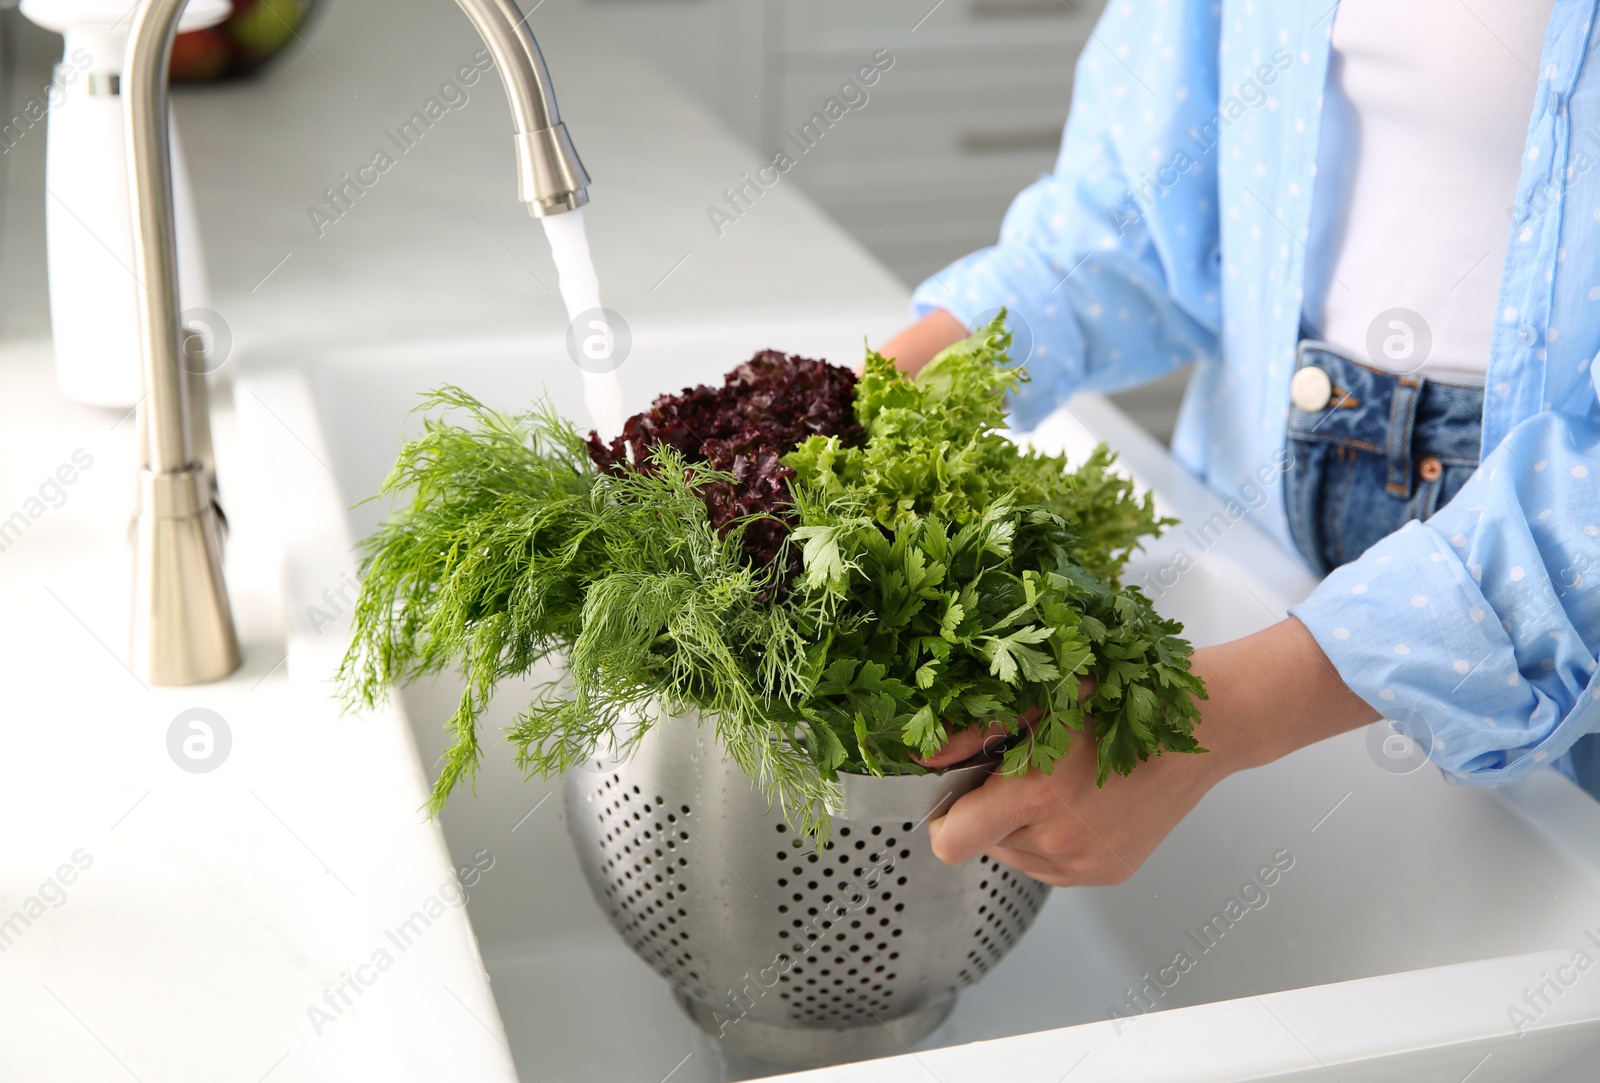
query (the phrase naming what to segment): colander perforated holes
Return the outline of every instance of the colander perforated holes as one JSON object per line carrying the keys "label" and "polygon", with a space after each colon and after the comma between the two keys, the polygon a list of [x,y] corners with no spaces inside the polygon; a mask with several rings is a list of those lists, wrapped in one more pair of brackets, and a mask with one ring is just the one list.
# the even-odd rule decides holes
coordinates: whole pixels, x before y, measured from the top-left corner
{"label": "colander perforated holes", "polygon": [[[802,1025],[861,1025],[896,1013],[894,976],[879,953],[878,941],[893,929],[893,923],[871,894],[886,874],[893,871],[893,849],[898,842],[892,837],[873,844],[883,848],[867,854],[868,844],[862,833],[882,839],[888,825],[842,825],[821,849],[793,855],[809,866],[819,866],[816,874],[775,908],[784,927],[776,930],[778,938],[804,938],[793,966],[779,976],[777,993],[791,1023]],[[789,839],[773,852],[777,863],[790,861]],[[789,888],[792,882],[787,875],[775,878],[779,888]],[[790,916],[802,907],[807,920]]]}
{"label": "colander perforated holes", "polygon": [[681,805],[678,812],[665,812],[665,800],[659,793],[647,799],[638,785],[625,786],[617,773],[606,776],[594,792],[598,808],[605,896],[611,919],[630,947],[663,976],[697,995],[705,996],[698,972],[690,967],[694,960],[688,930],[682,927],[689,914],[679,901],[687,892],[688,859],[680,850],[689,837],[682,825],[691,809]]}
{"label": "colander perforated holes", "polygon": [[722,775],[738,778],[736,765],[718,763],[716,746],[687,728],[678,736],[664,735],[659,757],[645,747],[623,764],[606,761],[568,778],[569,819],[595,893],[625,942],[676,989],[719,1014],[796,1027],[831,1028],[867,1027],[939,1004],[992,970],[1030,924],[1049,889],[987,859],[947,868],[933,856],[920,823],[835,821],[832,841],[819,848],[783,823],[780,812],[726,784]]}
{"label": "colander perforated holes", "polygon": [[978,980],[1008,952],[1030,925],[1048,892],[1048,887],[999,864],[986,855],[979,858],[987,875],[978,885],[980,892],[985,891],[988,901],[980,905],[977,911],[979,922],[972,933],[978,944],[967,952],[968,966],[961,971],[962,980],[968,983]]}

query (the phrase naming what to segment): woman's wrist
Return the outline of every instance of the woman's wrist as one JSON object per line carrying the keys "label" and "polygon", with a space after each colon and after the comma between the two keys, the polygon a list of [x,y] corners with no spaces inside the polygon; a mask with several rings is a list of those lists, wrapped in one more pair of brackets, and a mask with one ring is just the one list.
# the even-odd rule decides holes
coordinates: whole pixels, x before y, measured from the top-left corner
{"label": "woman's wrist", "polygon": [[947,310],[934,309],[882,345],[878,352],[895,362],[898,368],[913,376],[943,349],[968,337],[970,333],[963,323]]}
{"label": "woman's wrist", "polygon": [[1252,636],[1194,652],[1190,668],[1206,682],[1209,698],[1201,703],[1201,720],[1195,735],[1208,752],[1202,759],[1216,758],[1210,765],[1220,776],[1272,762],[1307,745],[1378,720],[1379,714],[1350,690],[1304,625],[1290,617]]}

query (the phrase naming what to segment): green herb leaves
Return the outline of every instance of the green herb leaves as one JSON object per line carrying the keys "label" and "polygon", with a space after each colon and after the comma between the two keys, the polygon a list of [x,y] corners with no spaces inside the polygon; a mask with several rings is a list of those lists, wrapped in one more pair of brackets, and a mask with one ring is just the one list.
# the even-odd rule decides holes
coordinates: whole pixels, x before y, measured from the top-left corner
{"label": "green herb leaves", "polygon": [[[1113,459],[1103,447],[1074,472],[1062,458],[1025,453],[1003,435],[1003,396],[1024,378],[1007,364],[1008,334],[1000,320],[938,356],[912,382],[881,356],[870,352],[856,394],[856,416],[868,439],[853,449],[830,437],[812,436],[788,456],[801,518],[802,566],[794,601],[826,658],[861,663],[858,677],[817,685],[803,712],[814,723],[857,739],[842,768],[870,772],[919,770],[912,755],[937,752],[949,729],[993,721],[1017,737],[1005,753],[1006,770],[1049,769],[1070,748],[1070,734],[1093,717],[1100,781],[1162,751],[1196,751],[1191,733],[1203,687],[1185,669],[1188,647],[1136,589],[1119,589],[1114,578],[1140,539],[1160,528],[1150,497],[1135,499],[1131,481],[1112,471]],[[1094,691],[1079,698],[1083,679]]]}
{"label": "green herb leaves", "polygon": [[[1070,747],[1069,731],[1082,730],[1086,714],[1094,719],[1099,781],[1161,751],[1196,751],[1191,732],[1203,686],[1183,668],[1189,648],[1136,590],[1115,590],[1073,561],[1074,535],[1063,518],[1038,507],[1021,509],[1002,502],[963,527],[932,517],[902,520],[890,536],[864,516],[807,528],[804,571],[790,599],[824,669],[801,711],[815,734],[830,730],[848,750],[843,759],[818,757],[819,767],[876,773],[918,771],[914,755],[931,755],[943,745],[948,727],[996,722],[1019,738],[1005,753],[1006,770],[1049,769]],[[832,740],[818,736],[812,747],[834,749]],[[808,521],[827,513],[803,504]],[[1079,692],[1084,678],[1093,686],[1085,698]],[[1018,720],[1034,718],[1031,730]]]}
{"label": "green herb leaves", "polygon": [[796,486],[815,504],[841,499],[857,501],[863,514],[890,530],[903,518],[932,515],[963,524],[1006,498],[1019,506],[1038,505],[1064,518],[1078,539],[1076,556],[1086,570],[1112,580],[1142,538],[1167,525],[1156,517],[1151,496],[1136,498],[1131,480],[1111,470],[1115,458],[1103,446],[1073,472],[1064,457],[1022,453],[1005,435],[1003,395],[1019,386],[1026,374],[1010,366],[1006,353],[1011,341],[1000,315],[990,326],[932,359],[913,382],[876,352],[869,352],[856,392],[856,418],[868,436],[864,446],[846,448],[838,437],[812,436],[783,459],[797,473]]}
{"label": "green herb leaves", "polygon": [[504,418],[455,389],[430,395],[423,406],[464,412],[466,426],[430,420],[422,437],[405,446],[382,491],[411,498],[363,545],[366,555],[354,637],[339,675],[348,701],[371,705],[391,686],[449,667],[460,668],[468,683],[448,727],[455,740],[445,754],[429,808],[437,813],[453,790],[474,775],[480,755],[478,723],[499,681],[526,673],[551,652],[565,653],[566,681],[551,684],[521,713],[510,735],[519,765],[542,776],[563,772],[592,754],[602,741],[624,749],[663,713],[699,713],[715,722],[718,738],[747,773],[790,810],[797,827],[814,831],[838,789],[789,737],[793,719],[785,705],[800,700],[812,683],[807,648],[787,610],[764,602],[770,572],[748,565],[738,527],[724,534],[711,525],[701,489],[728,476],[689,466],[669,447],[656,451],[651,472],[596,475],[575,429],[546,409]]}
{"label": "green herb leaves", "polygon": [[372,704],[393,685],[454,666],[467,677],[431,809],[474,774],[480,755],[478,723],[497,684],[553,654],[565,655],[566,679],[544,687],[509,732],[519,766],[546,775],[568,770],[604,744],[622,750],[660,720],[693,713],[715,725],[717,739],[803,833],[822,833],[838,795],[836,772],[921,772],[916,758],[937,752],[950,729],[994,721],[1016,736],[1004,753],[1005,770],[1050,769],[1089,725],[1102,780],[1162,751],[1198,751],[1191,733],[1203,687],[1187,670],[1188,646],[1135,588],[1119,588],[1115,577],[1140,538],[1164,526],[1103,449],[1071,472],[1062,458],[1024,453],[1003,435],[1003,395],[1024,378],[1005,358],[1009,337],[1000,321],[944,353],[911,382],[875,353],[855,387],[854,412],[866,442],[849,447],[855,433],[812,436],[785,454],[796,526],[767,565],[752,561],[744,532],[769,525],[770,515],[711,522],[707,493],[738,493],[739,477],[655,443],[644,468],[596,473],[574,428],[545,408],[505,418],[453,388],[434,393],[423,406],[452,412],[466,424],[431,419],[421,437],[405,446],[382,491],[404,503],[365,544],[365,576],[341,680],[348,700]]}
{"label": "green herb leaves", "polygon": [[[963,527],[935,517],[905,518],[887,535],[873,519],[858,516],[808,528],[805,570],[792,595],[798,615],[827,658],[825,678],[812,690],[805,716],[829,729],[857,731],[859,754],[846,760],[848,770],[919,770],[911,754],[931,755],[944,743],[946,727],[996,719],[1015,728],[1017,715],[1049,700],[1055,684],[1086,671],[1089,653],[1075,614],[1036,571],[1015,566],[1017,528],[1055,531],[1062,541],[1068,536],[1063,521],[1042,511],[1022,511],[1002,502]],[[801,502],[808,522],[830,513]]]}

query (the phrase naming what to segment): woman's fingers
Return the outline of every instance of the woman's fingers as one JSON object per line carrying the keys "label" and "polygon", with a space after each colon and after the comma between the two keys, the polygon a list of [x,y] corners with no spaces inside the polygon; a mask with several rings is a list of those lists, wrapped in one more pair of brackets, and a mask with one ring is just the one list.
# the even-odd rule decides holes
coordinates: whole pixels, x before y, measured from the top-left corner
{"label": "woman's fingers", "polygon": [[1007,736],[1007,729],[996,720],[987,724],[978,723],[951,735],[943,747],[931,757],[915,757],[924,767],[941,768],[970,759]]}
{"label": "woman's fingers", "polygon": [[946,814],[929,822],[930,841],[934,854],[946,864],[956,864],[973,858],[989,850],[1035,818],[1037,803],[1033,796],[1034,787],[1029,785],[1025,778],[1011,778],[995,775],[982,786],[959,799]]}
{"label": "woman's fingers", "polygon": [[[913,757],[923,766],[937,769],[965,761],[985,751],[995,751],[1010,734],[1006,726],[996,720],[988,723],[975,723],[951,735],[941,749],[931,757]],[[1040,708],[1031,708],[1019,717],[1019,729],[1029,729],[1041,716]]]}

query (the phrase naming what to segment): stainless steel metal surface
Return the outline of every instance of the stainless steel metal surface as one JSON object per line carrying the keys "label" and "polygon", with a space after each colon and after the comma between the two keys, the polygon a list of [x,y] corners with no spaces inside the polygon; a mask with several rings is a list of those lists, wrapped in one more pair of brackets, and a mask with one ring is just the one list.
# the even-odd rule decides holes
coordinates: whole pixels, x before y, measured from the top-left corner
{"label": "stainless steel metal surface", "polygon": [[1050,888],[985,858],[951,868],[931,852],[925,820],[986,778],[988,766],[917,777],[844,779],[846,810],[833,818],[832,839],[820,850],[798,838],[720,748],[709,725],[678,717],[656,726],[624,762],[602,756],[567,774],[564,787],[569,830],[595,898],[629,946],[669,982],[694,1021],[735,1048],[782,1063],[820,1065],[902,1052],[943,1021],[960,990],[982,978],[1021,938],[1045,901]]}
{"label": "stainless steel metal surface", "polygon": [[[816,1066],[847,1063],[902,1053],[930,1034],[949,1017],[956,1004],[955,996],[909,1013],[883,1019],[874,1024],[827,1030],[820,1048],[815,1028],[772,1022],[746,1015],[737,1022],[737,1032],[727,1039],[741,1050],[781,1065]],[[727,1014],[674,988],[674,1002],[703,1030],[716,1036],[722,1029]]]}
{"label": "stainless steel metal surface", "polygon": [[133,609],[136,631],[133,642],[132,670],[150,684],[184,685],[222,678],[238,666],[240,658],[221,568],[218,525],[213,512],[209,479],[198,465],[165,474],[143,469],[140,479],[140,512],[135,525],[136,562]]}
{"label": "stainless steel metal surface", "polygon": [[518,171],[519,198],[536,218],[586,205],[589,180],[560,118],[551,81],[540,50],[515,0],[456,0],[487,45],[504,82],[511,109]]}
{"label": "stainless steel metal surface", "polygon": [[[143,394],[141,401],[141,503],[135,533],[135,598],[132,654],[137,675],[155,685],[187,685],[219,680],[238,668],[240,656],[221,564],[221,507],[217,505],[204,374],[186,371],[178,293],[169,140],[166,74],[177,23],[187,0],[146,0],[138,6],[129,36],[122,85],[125,113],[135,269],[138,280]],[[515,0],[457,0],[488,47],[501,76],[512,112],[520,198],[536,218],[585,205],[589,179],[559,118],[547,66]]]}
{"label": "stainless steel metal surface", "polygon": [[841,775],[839,780],[845,808],[834,818],[844,821],[883,823],[894,821],[910,821],[920,826],[946,811],[955,800],[983,784],[999,763],[996,758],[973,761],[953,766],[937,774],[889,776]]}
{"label": "stainless steel metal surface", "polygon": [[175,29],[186,0],[147,0],[134,15],[124,67],[124,98],[135,269],[142,288],[138,294],[144,395],[139,404],[143,431],[139,519],[136,527],[132,656],[135,674],[152,684],[187,685],[218,680],[237,669],[241,659],[221,567],[220,541],[212,497],[213,477],[196,452],[210,449],[209,420],[203,381],[191,381],[183,366],[169,141],[166,76]]}

